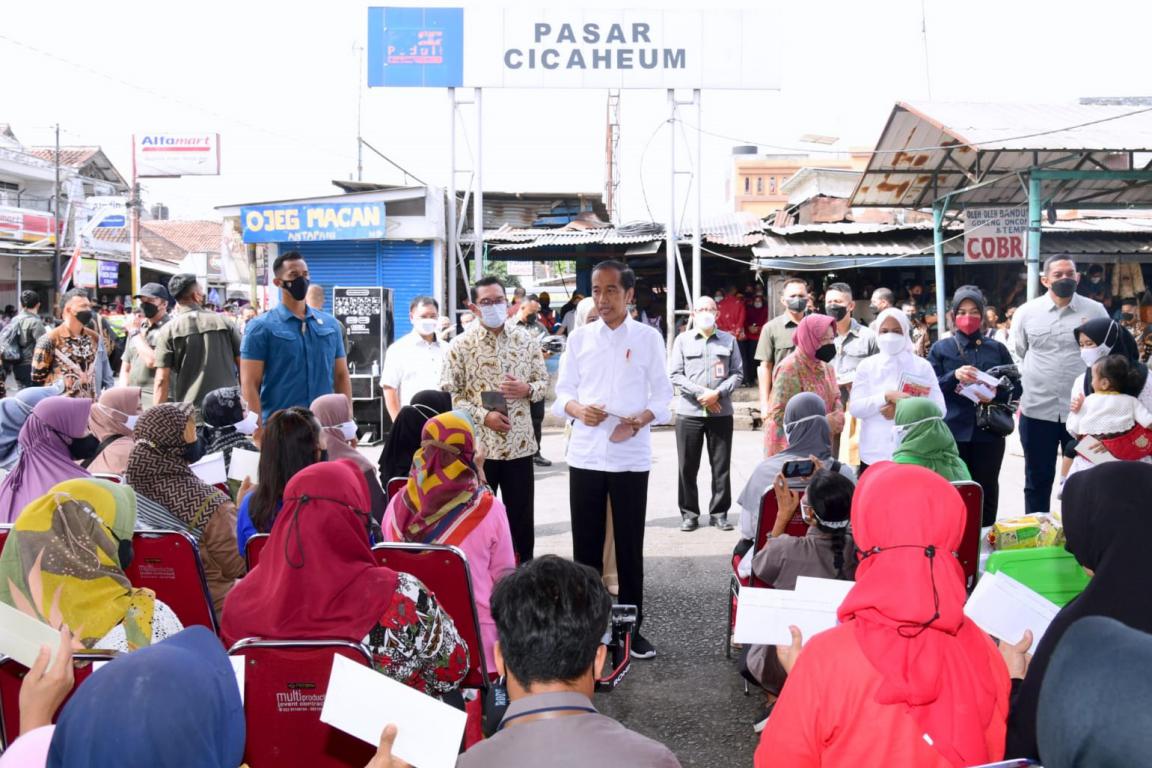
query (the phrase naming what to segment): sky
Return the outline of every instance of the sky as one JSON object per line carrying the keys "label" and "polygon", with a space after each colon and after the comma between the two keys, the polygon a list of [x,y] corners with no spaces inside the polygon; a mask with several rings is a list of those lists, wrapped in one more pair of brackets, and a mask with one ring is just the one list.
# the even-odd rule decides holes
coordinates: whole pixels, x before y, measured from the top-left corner
{"label": "sky", "polygon": [[[131,134],[161,130],[221,133],[222,173],[217,177],[142,180],[145,204],[165,203],[173,218],[217,218],[215,206],[334,193],[330,180],[355,178],[358,95],[364,138],[425,182],[445,187],[449,176],[449,103],[445,90],[362,88],[361,49],[366,45],[367,3],[339,0],[317,3],[116,1],[105,3],[45,0],[6,3],[0,33],[0,116],[26,145],[51,144],[53,124],[60,123],[62,144],[100,144],[125,177],[129,174]],[[780,70],[780,91],[704,91],[700,123],[691,107],[681,108],[684,122],[762,146],[801,147],[804,133],[840,137],[842,147],[872,147],[897,100],[1073,102],[1080,96],[1152,96],[1146,48],[1152,25],[1152,4],[1118,0],[1060,4],[1045,0],[867,0],[828,0],[804,3],[768,1],[774,23],[761,34]],[[486,90],[484,94],[483,175],[485,189],[496,191],[602,192],[604,186],[605,90]],[[664,91],[627,90],[621,98],[621,220],[668,219],[670,129]],[[725,193],[735,141],[704,135],[699,158],[694,128],[676,127],[681,170],[699,169],[705,218],[728,210]],[[364,181],[405,183],[405,175],[364,150]],[[465,168],[476,145],[471,108],[465,106],[458,147]],[[629,1],[627,7],[693,9],[706,3]],[[565,8],[571,3],[502,2],[506,6]],[[683,211],[689,178],[680,176],[676,206]],[[485,8],[489,4],[427,1],[418,4]],[[729,8],[765,6],[735,2]]]}

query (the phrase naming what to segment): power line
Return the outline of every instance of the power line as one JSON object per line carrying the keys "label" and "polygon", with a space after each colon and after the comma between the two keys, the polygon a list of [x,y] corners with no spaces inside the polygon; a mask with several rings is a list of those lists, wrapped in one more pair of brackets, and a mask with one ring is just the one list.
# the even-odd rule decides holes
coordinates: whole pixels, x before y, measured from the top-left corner
{"label": "power line", "polygon": [[426,182],[422,180],[414,174],[410,172],[383,153],[367,141],[362,138],[358,137],[358,141],[364,146],[383,159],[391,165],[402,172],[406,177],[410,177],[423,186],[427,186]]}

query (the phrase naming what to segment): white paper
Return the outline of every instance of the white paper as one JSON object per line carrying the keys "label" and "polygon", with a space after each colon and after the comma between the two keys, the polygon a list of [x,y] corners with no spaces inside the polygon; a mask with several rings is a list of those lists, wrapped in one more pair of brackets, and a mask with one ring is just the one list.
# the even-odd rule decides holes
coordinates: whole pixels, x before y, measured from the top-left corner
{"label": "white paper", "polygon": [[228,478],[233,480],[242,481],[247,477],[254,484],[258,483],[258,472],[260,453],[237,448],[232,450],[230,463],[228,469]]}
{"label": "white paper", "polygon": [[996,572],[982,576],[965,606],[964,614],[988,634],[1010,643],[1018,643],[1023,637],[1025,630],[1032,630],[1033,644],[1029,650],[1032,654],[1060,608],[1041,595],[1002,572]]}
{"label": "white paper", "polygon": [[845,598],[855,585],[854,581],[803,576],[799,576],[796,581],[794,592],[801,597],[825,600],[833,604],[837,610]]}
{"label": "white paper", "polygon": [[957,388],[958,394],[977,404],[994,399],[997,393],[995,387],[980,383],[962,385]]}
{"label": "white paper", "polygon": [[26,667],[31,668],[39,654],[41,646],[48,646],[51,650],[50,668],[55,659],[60,641],[59,631],[5,603],[0,602],[0,654],[11,658]]}
{"label": "white paper", "polygon": [[744,587],[740,589],[736,623],[733,635],[734,642],[747,644],[790,645],[792,641],[789,625],[799,627],[805,643],[817,633],[836,627],[838,602],[818,597],[807,597],[792,591]]}
{"label": "white paper", "polygon": [[1079,441],[1075,447],[1075,452],[1091,464],[1096,465],[1115,461],[1119,460],[1104,448],[1104,452],[1096,452],[1095,448],[1102,445],[1097,439],[1091,436],[1085,436]]}
{"label": "white paper", "polygon": [[199,461],[189,466],[200,480],[210,485],[225,483],[227,479],[223,452],[217,452],[205,456]]}
{"label": "white paper", "polygon": [[229,657],[238,686],[242,705],[244,704],[245,698],[245,656],[230,656]]}
{"label": "white paper", "polygon": [[465,713],[393,680],[366,666],[358,664],[343,656],[336,654],[320,720],[375,746],[379,744],[380,736],[386,724],[394,724],[398,729],[393,749],[394,756],[420,768],[451,768],[456,765],[466,719]]}

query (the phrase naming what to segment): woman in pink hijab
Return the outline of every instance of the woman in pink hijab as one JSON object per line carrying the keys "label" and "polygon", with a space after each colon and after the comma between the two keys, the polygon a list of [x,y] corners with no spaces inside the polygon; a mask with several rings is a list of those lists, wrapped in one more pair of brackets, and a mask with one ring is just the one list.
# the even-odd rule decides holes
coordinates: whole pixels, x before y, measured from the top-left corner
{"label": "woman in pink hijab", "polygon": [[367,479],[371,501],[371,514],[378,524],[382,521],[387,502],[386,495],[377,476],[376,469],[372,462],[357,450],[357,426],[353,418],[351,403],[345,394],[330,394],[316,398],[311,404],[310,409],[322,427],[322,447],[326,447],[329,461],[344,459],[352,461]]}
{"label": "woman in pink hijab", "polygon": [[90,457],[98,441],[88,433],[87,425],[92,403],[90,399],[55,396],[44,399],[36,405],[21,431],[18,439],[21,447],[20,459],[0,486],[0,523],[12,523],[27,504],[45,494],[57,484],[70,479],[91,477],[76,461]]}
{"label": "woman in pink hijab", "polygon": [[90,432],[101,442],[102,448],[87,468],[90,472],[123,475],[134,443],[133,432],[136,420],[141,411],[141,387],[115,387],[105,390],[90,412],[88,424]]}
{"label": "woman in pink hijab", "polygon": [[772,388],[765,420],[766,455],[771,456],[785,449],[788,443],[784,425],[784,412],[789,398],[801,392],[813,392],[823,399],[827,408],[828,420],[833,435],[839,434],[844,424],[844,410],[835,373],[830,363],[837,355],[835,319],[821,314],[811,314],[802,319],[794,331],[795,350],[774,367]]}

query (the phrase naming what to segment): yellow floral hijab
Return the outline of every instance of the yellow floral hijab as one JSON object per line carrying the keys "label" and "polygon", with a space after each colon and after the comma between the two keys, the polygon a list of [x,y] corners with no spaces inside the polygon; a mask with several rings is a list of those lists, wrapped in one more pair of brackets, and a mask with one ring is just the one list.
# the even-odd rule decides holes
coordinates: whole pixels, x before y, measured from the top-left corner
{"label": "yellow floral hijab", "polygon": [[120,541],[131,541],[136,519],[136,495],[130,487],[96,479],[75,479],[57,484],[46,494],[29,504],[16,520],[0,557],[0,600],[57,629],[66,623],[82,646],[91,648],[118,624],[122,624],[130,651],[150,644],[155,600],[153,591],[133,588],[119,561]]}

